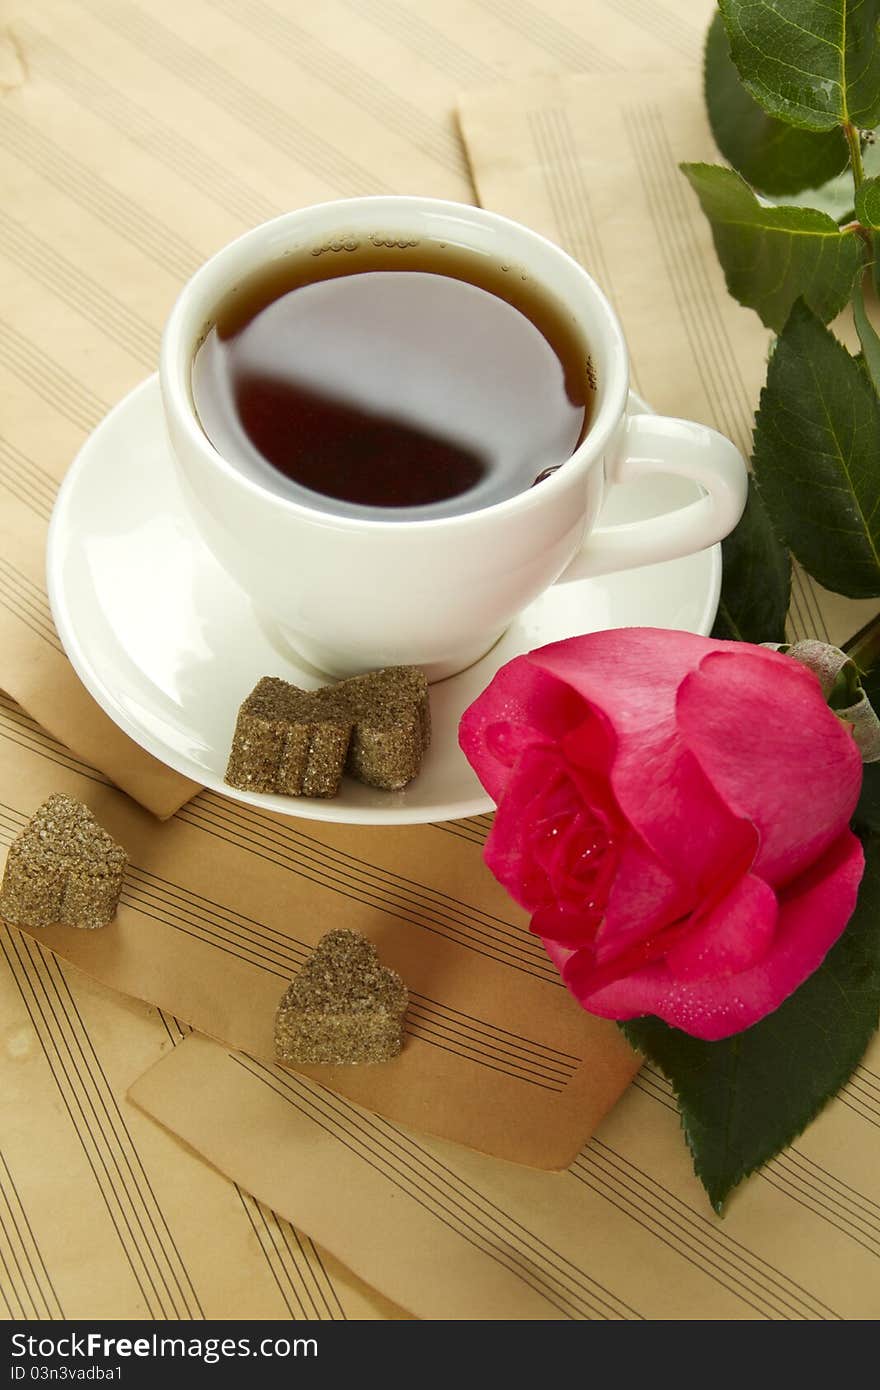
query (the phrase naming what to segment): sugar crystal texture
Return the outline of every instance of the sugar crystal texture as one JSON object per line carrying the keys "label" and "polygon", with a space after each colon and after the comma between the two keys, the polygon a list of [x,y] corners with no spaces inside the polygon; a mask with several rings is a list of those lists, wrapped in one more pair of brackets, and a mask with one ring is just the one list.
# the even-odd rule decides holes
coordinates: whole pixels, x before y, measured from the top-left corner
{"label": "sugar crystal texture", "polygon": [[314,691],[305,691],[277,677],[263,676],[239,710],[225,781],[242,790],[320,797],[336,796],[344,769],[369,785],[388,791],[402,788],[417,775],[430,738],[430,713],[427,681],[423,671],[415,667],[394,667],[363,674]]}
{"label": "sugar crystal texture", "polygon": [[277,677],[263,677],[242,705],[238,717],[225,779],[229,785],[245,790],[327,798],[338,792],[350,739],[352,724],[350,716],[338,706],[326,707],[314,697],[321,692],[306,692]]}
{"label": "sugar crystal texture", "polygon": [[324,935],[283,996],[275,1017],[275,1048],[280,1060],[300,1064],[354,1064],[386,1061],[398,1055],[402,1048],[404,1019],[409,995],[400,975],[380,963],[376,947],[360,934],[349,930],[334,930]]}
{"label": "sugar crystal texture", "polygon": [[105,926],[115,917],[128,859],[125,850],[103,829],[90,810],[78,800],[56,792],[45,801],[10,846],[0,889],[0,915],[13,924],[37,927],[58,923],[88,929]]}
{"label": "sugar crystal texture", "polygon": [[430,740],[430,710],[426,675],[420,668],[408,666],[381,669],[342,681],[331,691],[350,711],[355,721],[345,769],[368,785],[387,790],[401,789],[417,775]]}

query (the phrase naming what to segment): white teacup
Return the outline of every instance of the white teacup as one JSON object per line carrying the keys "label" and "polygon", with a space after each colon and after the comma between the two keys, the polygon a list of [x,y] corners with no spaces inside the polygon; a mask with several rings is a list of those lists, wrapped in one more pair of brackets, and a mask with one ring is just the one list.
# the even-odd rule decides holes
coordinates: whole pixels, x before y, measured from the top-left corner
{"label": "white teacup", "polygon": [[[474,663],[493,645],[515,616],[552,584],[677,558],[710,546],[728,534],[744,510],[747,483],[744,461],[733,443],[706,426],[656,415],[627,415],[628,357],[621,327],[607,300],[584,269],[552,242],[507,218],[474,207],[412,196],[380,196],[328,203],[298,210],[255,228],[217,253],[187,282],[172,311],[163,336],[160,377],[167,427],[196,526],[218,560],[299,653],[325,673],[338,677],[388,665],[417,664],[437,681]],[[218,305],[233,287],[271,261],[346,234],[368,234],[378,226],[398,235],[454,243],[517,265],[571,310],[590,349],[598,386],[589,430],[571,457],[540,484],[483,509],[426,520],[364,519],[318,510],[271,491],[215,449],[201,428],[193,403],[191,380],[194,355]],[[660,472],[694,479],[705,490],[701,499],[670,513],[617,527],[594,527],[606,484]]]}

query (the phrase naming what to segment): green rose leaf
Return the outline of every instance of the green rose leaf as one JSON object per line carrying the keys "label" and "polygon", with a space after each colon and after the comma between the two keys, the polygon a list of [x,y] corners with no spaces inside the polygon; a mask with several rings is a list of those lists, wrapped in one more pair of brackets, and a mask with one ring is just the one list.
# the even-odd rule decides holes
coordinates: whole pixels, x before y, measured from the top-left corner
{"label": "green rose leaf", "polygon": [[[797,195],[775,194],[772,201],[780,205],[792,205],[812,207],[825,212],[839,224],[852,222],[855,217],[855,196],[852,170],[848,162],[844,171],[818,188],[803,190]],[[865,146],[862,154],[863,170],[866,178],[880,176],[880,143],[876,140]]]}
{"label": "green rose leaf", "polygon": [[[853,816],[853,826],[858,831],[871,831],[880,833],[880,762],[865,764],[863,768],[863,781],[859,800]],[[874,710],[880,710],[880,665],[875,665],[861,676],[861,684]]]}
{"label": "green rose leaf", "polygon": [[716,638],[754,642],[784,642],[785,621],[790,599],[791,567],[789,553],[775,535],[761,497],[750,477],[748,502],[740,522],[722,544],[723,574],[721,596],[712,636]]}
{"label": "green rose leaf", "polygon": [[877,33],[880,0],[719,0],[719,8],[727,31],[732,58],[748,91],[770,115],[806,130],[825,131],[846,123],[859,127],[873,127],[880,119],[880,50]]}
{"label": "green rose leaf", "polygon": [[704,94],[712,132],[721,154],[741,175],[762,192],[774,195],[791,195],[806,189],[817,189],[842,171],[848,162],[849,152],[843,132],[836,128],[822,133],[801,130],[768,116],[743,85],[731,57],[727,35],[720,14],[716,13],[707,33],[704,60]]}
{"label": "green rose leaf", "polygon": [[752,467],[775,530],[808,572],[829,590],[852,597],[880,596],[880,404],[866,372],[802,302],[796,303],[772,354],[756,420]]}
{"label": "green rose leaf", "polygon": [[857,281],[853,293],[853,308],[854,320],[862,349],[864,364],[876,392],[880,395],[880,338],[867,316],[861,285]]}
{"label": "green rose leaf", "polygon": [[734,1187],[795,1139],[854,1072],[877,1026],[880,1012],[880,837],[865,838],[866,866],[855,911],[845,931],[816,972],[774,1012],[749,1029],[721,1042],[704,1042],[649,1016],[620,1025],[631,1043],[662,1069],[674,1087],[696,1173],[718,1212]]}
{"label": "green rose leaf", "polygon": [[855,199],[855,211],[857,219],[866,227],[873,229],[880,229],[880,178],[874,177],[865,179],[856,192]]}
{"label": "green rose leaf", "polygon": [[763,206],[736,172],[707,164],[681,164],[682,169],[694,189],[711,226],[716,249],[730,293],[742,304],[755,309],[768,327],[781,330],[795,299],[802,296],[824,322],[833,318],[846,304],[863,257],[863,242],[854,230],[841,230],[828,214],[809,208]]}
{"label": "green rose leaf", "polygon": [[870,763],[863,766],[863,780],[859,800],[853,815],[853,826],[857,831],[880,833],[880,763]]}

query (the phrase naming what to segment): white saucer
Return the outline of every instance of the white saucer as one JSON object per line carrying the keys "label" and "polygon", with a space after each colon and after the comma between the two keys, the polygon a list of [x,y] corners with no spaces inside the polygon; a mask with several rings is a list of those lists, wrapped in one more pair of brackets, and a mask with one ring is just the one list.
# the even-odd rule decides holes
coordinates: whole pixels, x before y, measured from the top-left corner
{"label": "white saucer", "polygon": [[[400,793],[377,792],[346,777],[339,797],[329,801],[247,793],[225,786],[223,776],[238,707],[260,676],[273,673],[310,689],[323,681],[259,620],[246,596],[220,567],[190,526],[165,436],[157,378],[153,376],[128,395],[90,436],[70,469],[57,498],[48,540],[48,587],[55,623],[67,653],[82,682],[117,725],[158,759],[188,777],[231,798],[290,815],[326,821],[380,824],[420,823],[466,817],[493,809],[457,745],[457,726],[462,713],[505,662],[540,645],[592,630],[640,624],[709,633],[720,593],[720,546],[677,561],[603,578],[554,586],[526,610],[487,656],[469,670],[431,688],[433,742],[419,777]],[[696,486],[677,479],[612,489],[603,512],[604,521],[631,520],[692,501]]]}

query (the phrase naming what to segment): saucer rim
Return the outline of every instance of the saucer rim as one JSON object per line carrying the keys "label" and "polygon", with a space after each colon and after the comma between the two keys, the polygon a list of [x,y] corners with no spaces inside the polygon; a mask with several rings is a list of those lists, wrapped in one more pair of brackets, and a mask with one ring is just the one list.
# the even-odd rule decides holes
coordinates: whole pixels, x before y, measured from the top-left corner
{"label": "saucer rim", "polygon": [[[76,625],[67,606],[62,581],[61,547],[58,539],[70,511],[70,497],[75,494],[80,474],[89,466],[93,438],[140,396],[159,392],[158,373],[153,373],[125,394],[87,435],[66,473],[54,502],[46,540],[46,574],[48,599],[59,638],[77,676],[101,709],[132,741],[162,764],[200,786],[234,801],[300,819],[339,824],[392,825],[430,824],[463,819],[493,812],[496,804],[486,792],[429,808],[423,805],[353,806],[341,796],[333,799],[293,798],[232,788],[215,776],[206,777],[204,768],[193,768],[186,759],[142,727],[114,699],[112,690],[100,679],[77,636]],[[707,548],[710,569],[700,624],[696,630],[701,636],[710,634],[720,599],[722,568],[720,543]],[[628,394],[628,407],[635,407],[635,413],[656,413],[631,389]],[[491,657],[491,649],[479,661]]]}

